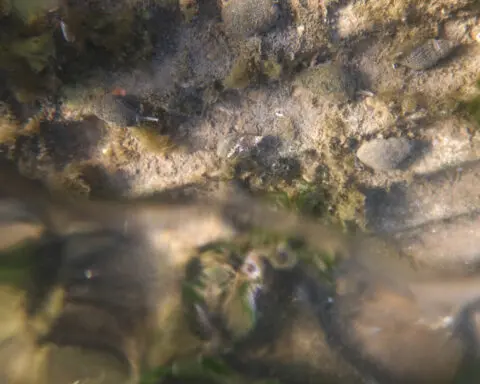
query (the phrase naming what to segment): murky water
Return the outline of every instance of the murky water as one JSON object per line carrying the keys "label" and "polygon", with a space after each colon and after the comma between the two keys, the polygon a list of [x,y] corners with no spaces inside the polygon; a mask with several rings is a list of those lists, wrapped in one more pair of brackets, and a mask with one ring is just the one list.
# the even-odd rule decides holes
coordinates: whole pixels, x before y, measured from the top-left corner
{"label": "murky water", "polygon": [[480,85],[479,4],[473,0],[394,1],[210,0],[0,0],[0,384],[161,383],[476,383],[480,380],[479,251],[480,119]]}

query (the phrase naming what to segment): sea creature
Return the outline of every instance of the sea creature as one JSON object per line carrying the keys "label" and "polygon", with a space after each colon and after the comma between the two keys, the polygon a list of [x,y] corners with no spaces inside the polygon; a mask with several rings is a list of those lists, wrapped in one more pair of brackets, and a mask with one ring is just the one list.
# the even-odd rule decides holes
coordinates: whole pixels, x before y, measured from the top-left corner
{"label": "sea creature", "polygon": [[277,245],[277,247],[268,255],[271,256],[267,259],[270,261],[274,268],[279,269],[291,269],[298,263],[298,258],[292,246],[288,242],[284,241]]}
{"label": "sea creature", "polygon": [[253,249],[249,251],[241,262],[241,256],[225,248],[218,249],[205,251],[197,260],[190,263],[184,285],[184,301],[193,318],[191,324],[196,334],[206,340],[212,339],[221,334],[229,340],[234,341],[246,336],[255,326],[257,317],[257,298],[263,286],[265,260],[262,254]]}
{"label": "sea creature", "polygon": [[159,118],[148,116],[144,116],[142,113],[142,109],[141,105],[137,99],[131,95],[127,95],[126,93],[112,92],[104,95],[97,100],[93,106],[93,111],[96,116],[108,123],[122,127],[131,127],[139,125],[141,122],[145,121],[158,122]]}
{"label": "sea creature", "polygon": [[430,39],[406,52],[399,52],[397,55],[397,63],[418,71],[428,69],[434,66],[441,60],[449,56],[457,46],[457,44],[451,41],[442,39]]}
{"label": "sea creature", "polygon": [[257,252],[251,251],[245,259],[232,284],[229,288],[222,309],[222,314],[227,331],[234,340],[240,339],[247,335],[255,326],[257,319],[257,299],[262,287],[264,272],[263,261]]}

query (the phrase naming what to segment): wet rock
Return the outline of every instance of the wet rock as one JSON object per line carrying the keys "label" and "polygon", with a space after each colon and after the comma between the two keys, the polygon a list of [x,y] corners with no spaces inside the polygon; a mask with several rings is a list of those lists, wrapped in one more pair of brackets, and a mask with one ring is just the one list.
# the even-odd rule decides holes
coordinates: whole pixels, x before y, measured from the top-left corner
{"label": "wet rock", "polygon": [[400,56],[397,62],[400,64],[415,70],[423,70],[431,68],[441,60],[449,56],[458,45],[452,41],[436,39],[430,39],[408,52],[400,55]]}
{"label": "wet rock", "polygon": [[375,230],[382,232],[396,232],[438,220],[444,220],[480,210],[480,165],[478,161],[430,174],[416,176],[411,183],[401,183],[393,185],[388,192],[378,192],[367,194],[367,211],[368,221]]}
{"label": "wet rock", "polygon": [[238,37],[247,37],[267,31],[275,25],[280,15],[280,11],[277,3],[272,0],[223,0],[221,12],[225,30],[228,35]]}
{"label": "wet rock", "polygon": [[414,148],[414,143],[405,138],[392,138],[388,139],[375,139],[361,145],[357,152],[357,156],[361,162],[375,170],[391,170],[398,169],[402,164],[411,154]]}
{"label": "wet rock", "polygon": [[457,216],[451,219],[435,221],[427,224],[402,231],[393,236],[400,250],[405,254],[410,256],[421,266],[436,270],[453,271],[474,270],[478,265],[480,253],[480,215],[476,213]]}
{"label": "wet rock", "polygon": [[423,135],[431,145],[421,158],[412,165],[411,170],[417,174],[425,174],[435,172],[457,164],[459,165],[464,162],[476,160],[480,151],[480,143],[476,137],[470,137],[469,130],[473,131],[474,127],[464,121],[453,118],[446,118],[426,126]]}

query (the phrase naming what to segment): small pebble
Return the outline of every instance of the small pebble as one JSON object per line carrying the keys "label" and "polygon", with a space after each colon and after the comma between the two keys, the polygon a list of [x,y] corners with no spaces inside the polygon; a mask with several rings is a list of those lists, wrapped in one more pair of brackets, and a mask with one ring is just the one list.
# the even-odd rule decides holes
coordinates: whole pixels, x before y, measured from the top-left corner
{"label": "small pebble", "polygon": [[357,157],[362,163],[375,170],[393,170],[398,168],[411,154],[414,147],[413,142],[404,138],[391,138],[389,139],[375,139],[361,145],[357,152]]}

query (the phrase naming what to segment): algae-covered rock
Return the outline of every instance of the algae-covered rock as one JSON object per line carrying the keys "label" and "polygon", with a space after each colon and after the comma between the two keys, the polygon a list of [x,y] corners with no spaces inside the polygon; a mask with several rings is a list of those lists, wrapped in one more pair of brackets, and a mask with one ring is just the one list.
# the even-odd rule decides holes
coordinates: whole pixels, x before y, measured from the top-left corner
{"label": "algae-covered rock", "polygon": [[226,88],[237,89],[242,89],[248,87],[252,82],[255,78],[258,70],[256,62],[253,58],[249,57],[239,57],[235,62],[232,67],[229,74],[223,81],[223,83]]}
{"label": "algae-covered rock", "polygon": [[222,0],[221,5],[221,12],[225,30],[227,34],[237,37],[246,37],[267,31],[274,26],[278,19],[280,11],[279,7],[276,1],[272,0]]}
{"label": "algae-covered rock", "polygon": [[52,32],[47,32],[42,35],[25,38],[18,38],[11,43],[11,53],[16,56],[26,60],[30,68],[36,73],[40,72],[48,66],[49,62],[55,55],[55,47],[53,41]]}
{"label": "algae-covered rock", "polygon": [[307,89],[316,97],[327,99],[337,102],[344,102],[350,100],[353,96],[355,89],[355,81],[336,64],[332,63],[326,63],[306,70],[300,73],[295,79],[295,83]]}
{"label": "algae-covered rock", "polygon": [[60,4],[60,0],[6,0],[6,2],[10,4],[11,11],[22,20],[25,24],[29,24],[45,16],[50,11],[56,10]]}

